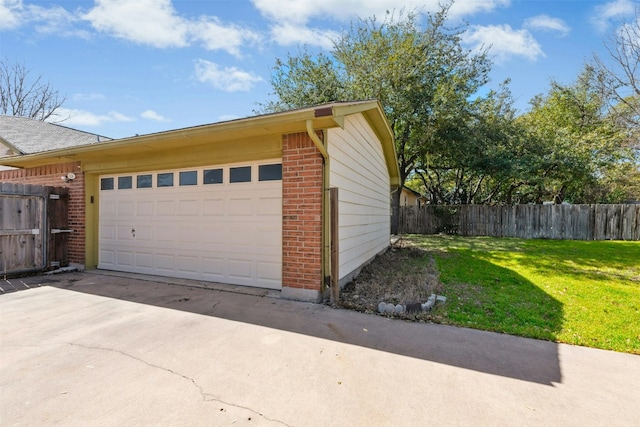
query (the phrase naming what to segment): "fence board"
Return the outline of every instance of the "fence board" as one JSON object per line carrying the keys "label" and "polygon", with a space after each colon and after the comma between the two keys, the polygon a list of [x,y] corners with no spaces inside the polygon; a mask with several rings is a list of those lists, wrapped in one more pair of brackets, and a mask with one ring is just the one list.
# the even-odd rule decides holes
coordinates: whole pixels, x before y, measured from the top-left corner
{"label": "fence board", "polygon": [[[0,255],[0,274],[15,274],[68,264],[68,233],[51,234],[51,229],[66,229],[68,222],[68,188],[56,187],[47,187],[36,185],[13,183],[0,183]],[[57,198],[50,198],[50,194],[56,194]]]}
{"label": "fence board", "polygon": [[559,239],[574,240],[640,240],[640,205],[618,205],[525,205],[503,206],[467,205],[446,206],[434,205],[401,207],[399,213],[399,229],[400,233],[434,234],[441,233],[468,236],[482,236]]}

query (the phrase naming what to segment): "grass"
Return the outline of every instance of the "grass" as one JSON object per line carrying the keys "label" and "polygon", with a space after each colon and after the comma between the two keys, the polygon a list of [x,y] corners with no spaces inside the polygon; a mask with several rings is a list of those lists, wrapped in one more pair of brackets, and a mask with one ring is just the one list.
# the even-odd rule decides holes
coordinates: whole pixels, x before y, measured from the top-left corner
{"label": "grass", "polygon": [[410,235],[402,237],[405,244],[425,250],[434,258],[440,274],[441,293],[447,297],[447,304],[439,306],[431,315],[434,320],[444,323],[529,337],[617,351],[640,354],[640,242],[533,240]]}

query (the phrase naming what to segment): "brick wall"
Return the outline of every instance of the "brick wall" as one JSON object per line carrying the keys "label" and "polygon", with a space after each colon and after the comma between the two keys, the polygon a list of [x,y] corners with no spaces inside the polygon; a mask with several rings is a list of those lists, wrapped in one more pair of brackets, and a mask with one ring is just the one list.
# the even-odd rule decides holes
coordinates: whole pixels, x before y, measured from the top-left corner
{"label": "brick wall", "polygon": [[306,133],[285,135],[283,139],[283,264],[282,279],[283,290],[285,287],[320,292],[322,280],[321,254],[322,250],[322,180],[323,158]]}
{"label": "brick wall", "polygon": [[[70,263],[85,264],[85,206],[84,175],[80,170],[78,162],[74,162],[30,168],[9,170],[0,170],[0,182],[8,182],[49,186],[60,187],[69,187],[69,227],[75,231],[69,235],[69,259]],[[75,180],[65,183],[60,177],[72,171],[76,176]]]}

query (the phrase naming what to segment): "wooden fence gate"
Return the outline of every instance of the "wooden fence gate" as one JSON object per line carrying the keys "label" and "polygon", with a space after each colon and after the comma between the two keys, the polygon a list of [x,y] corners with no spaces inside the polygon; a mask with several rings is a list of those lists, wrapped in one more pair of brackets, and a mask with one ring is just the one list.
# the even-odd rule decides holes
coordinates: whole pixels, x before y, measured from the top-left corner
{"label": "wooden fence gate", "polygon": [[68,234],[73,231],[68,229],[68,188],[60,187],[49,187],[9,183],[0,183],[0,275],[10,275],[68,266]]}

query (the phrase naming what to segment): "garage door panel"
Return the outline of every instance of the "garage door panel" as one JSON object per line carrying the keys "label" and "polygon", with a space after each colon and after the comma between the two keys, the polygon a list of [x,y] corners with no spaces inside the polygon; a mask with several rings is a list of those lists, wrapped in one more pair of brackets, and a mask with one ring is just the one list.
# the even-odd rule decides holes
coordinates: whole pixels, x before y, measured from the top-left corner
{"label": "garage door panel", "polygon": [[156,253],[154,256],[154,265],[155,269],[161,272],[173,272],[175,269],[175,257],[173,254],[161,253]]}
{"label": "garage door panel", "polygon": [[203,245],[209,246],[210,251],[215,253],[218,252],[224,252],[227,245],[228,237],[227,239],[228,230],[217,228],[207,228],[202,231],[202,239]]}
{"label": "garage door panel", "polygon": [[224,216],[226,212],[226,201],[223,199],[204,199],[202,205],[203,207],[201,213],[204,216]]}
{"label": "garage door panel", "polygon": [[[99,268],[214,281],[235,284],[280,289],[282,272],[282,181],[258,182],[256,175],[251,183],[228,183],[228,169],[224,175],[224,182],[205,185],[200,179],[204,167],[198,171],[198,185],[181,186],[174,179],[174,187],[156,188],[156,175],[167,171],[145,173],[153,176],[153,188],[100,191]],[[258,169],[254,164],[253,169],[256,174]],[[180,171],[173,171],[176,178]]]}
{"label": "garage door panel", "polygon": [[178,230],[177,239],[178,237],[178,242],[190,244],[188,245],[191,246],[195,243],[200,242],[201,234],[200,229],[195,226],[190,226],[186,227],[181,225]]}
{"label": "garage door panel", "polygon": [[199,216],[200,209],[198,200],[180,200],[178,204],[178,216]]}
{"label": "garage door panel", "polygon": [[280,217],[282,214],[282,201],[281,197],[259,197],[258,204],[257,215],[262,216],[276,216]]}
{"label": "garage door panel", "polygon": [[143,269],[152,270],[154,265],[153,262],[154,257],[153,256],[153,252],[147,252],[137,251],[135,255],[135,263],[136,267],[145,268]]}
{"label": "garage door panel", "polygon": [[255,238],[256,246],[260,247],[264,247],[269,249],[269,253],[272,253],[274,248],[281,248],[281,233],[279,230],[260,228],[253,231]]}
{"label": "garage door panel", "polygon": [[133,216],[135,211],[135,201],[131,200],[124,201],[117,201],[117,211],[116,215],[121,218],[129,218]]}
{"label": "garage door panel", "polygon": [[251,216],[254,214],[254,202],[250,197],[242,198],[233,197],[229,199],[227,215],[238,217]]}
{"label": "garage door panel", "polygon": [[156,225],[154,228],[157,242],[166,242],[170,243],[175,241],[175,229],[173,226],[161,225]]}
{"label": "garage door panel", "polygon": [[176,258],[177,262],[177,270],[180,272],[184,272],[197,275],[199,273],[200,265],[200,260],[198,256],[179,256]]}
{"label": "garage door panel", "polygon": [[258,277],[262,279],[275,281],[280,279],[281,275],[281,263],[277,262],[259,262],[257,266],[258,270]]}
{"label": "garage door panel", "polygon": [[122,266],[134,266],[133,259],[134,261],[134,254],[132,251],[121,249],[123,250],[117,250],[116,253],[116,259],[117,265]]}
{"label": "garage door panel", "polygon": [[238,257],[232,257],[227,261],[228,268],[227,272],[229,277],[240,279],[250,279],[254,277],[253,270],[253,264],[251,259],[242,259]]}
{"label": "garage door panel", "polygon": [[202,269],[203,273],[214,275],[218,275],[220,276],[224,275],[224,270],[225,260],[223,257],[219,257],[203,256],[202,259]]}
{"label": "garage door panel", "polygon": [[117,233],[116,237],[118,241],[129,241],[133,240],[134,233],[131,231],[135,229],[134,228],[131,224],[118,224],[117,227]]}
{"label": "garage door panel", "polygon": [[174,208],[175,202],[172,200],[158,200],[156,203],[155,215],[160,216],[174,216]]}
{"label": "garage door panel", "polygon": [[99,251],[99,255],[100,263],[107,268],[107,266],[114,266],[115,264],[115,250],[107,249],[100,249]]}
{"label": "garage door panel", "polygon": [[99,228],[100,238],[101,240],[106,241],[113,241],[115,238],[115,226],[111,225],[101,225]]}
{"label": "garage door panel", "polygon": [[135,229],[135,239],[138,241],[145,241],[151,244],[154,240],[154,225],[137,225]]}
{"label": "garage door panel", "polygon": [[101,216],[112,216],[114,215],[116,211],[115,204],[115,200],[107,199],[105,200],[100,200],[100,207],[99,211]]}
{"label": "garage door panel", "polygon": [[136,207],[136,215],[138,218],[147,217],[153,217],[154,215],[154,205],[153,201],[150,201],[144,200],[142,201],[138,201]]}

